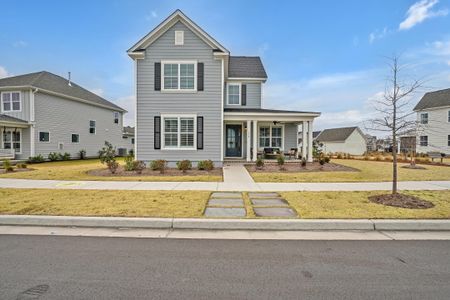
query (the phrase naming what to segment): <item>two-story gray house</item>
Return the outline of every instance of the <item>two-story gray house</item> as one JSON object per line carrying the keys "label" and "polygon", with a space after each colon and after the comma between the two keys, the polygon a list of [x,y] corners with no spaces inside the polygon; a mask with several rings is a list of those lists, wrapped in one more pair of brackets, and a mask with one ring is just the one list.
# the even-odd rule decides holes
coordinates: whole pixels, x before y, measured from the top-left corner
{"label": "two-story gray house", "polygon": [[72,157],[78,157],[80,149],[86,150],[87,156],[96,156],[106,140],[119,147],[122,143],[123,117],[124,109],[87,90],[65,78],[44,71],[0,79],[0,158],[27,159],[31,156],[42,155],[46,158],[50,152],[70,153]]}
{"label": "two-story gray house", "polygon": [[312,162],[312,136],[313,120],[321,113],[311,112],[264,109],[262,105],[262,88],[268,78],[260,57],[232,56],[228,50],[180,11],[177,10],[127,51],[135,63],[136,95],[135,154],[139,160],[149,161],[157,159],[165,159],[171,164],[179,160],[188,159],[194,162],[209,159],[220,165],[227,159],[255,161],[258,153],[265,148],[278,148],[285,152],[293,148],[299,148],[297,141],[297,132],[302,128],[304,144],[298,152]]}

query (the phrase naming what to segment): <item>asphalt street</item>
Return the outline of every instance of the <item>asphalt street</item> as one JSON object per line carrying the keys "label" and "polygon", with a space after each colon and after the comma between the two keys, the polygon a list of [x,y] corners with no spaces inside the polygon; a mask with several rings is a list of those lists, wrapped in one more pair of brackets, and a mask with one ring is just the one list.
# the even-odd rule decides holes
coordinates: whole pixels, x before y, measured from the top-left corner
{"label": "asphalt street", "polygon": [[450,241],[306,241],[159,239],[7,235],[0,235],[0,299],[7,299],[448,299],[450,295]]}

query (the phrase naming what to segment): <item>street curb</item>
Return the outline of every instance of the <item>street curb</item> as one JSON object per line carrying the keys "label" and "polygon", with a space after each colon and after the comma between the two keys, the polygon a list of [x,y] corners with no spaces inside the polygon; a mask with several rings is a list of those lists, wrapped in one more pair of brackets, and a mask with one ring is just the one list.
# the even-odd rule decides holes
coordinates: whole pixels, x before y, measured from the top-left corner
{"label": "street curb", "polygon": [[385,220],[363,219],[348,220],[344,219],[199,219],[177,218],[141,218],[119,217],[85,217],[63,216],[42,216],[20,215],[2,215],[0,218],[0,225],[29,226],[51,226],[74,227],[91,227],[124,228],[167,229],[192,229],[215,230],[283,230],[287,231],[318,230],[349,230],[372,231],[450,231],[450,220]]}

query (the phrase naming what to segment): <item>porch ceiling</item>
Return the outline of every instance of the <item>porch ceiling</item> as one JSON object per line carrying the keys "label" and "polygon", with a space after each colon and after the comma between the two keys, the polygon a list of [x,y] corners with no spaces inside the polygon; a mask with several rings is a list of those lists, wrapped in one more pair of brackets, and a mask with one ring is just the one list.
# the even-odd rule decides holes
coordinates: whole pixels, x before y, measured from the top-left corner
{"label": "porch ceiling", "polygon": [[224,111],[224,120],[243,121],[249,120],[266,121],[271,121],[294,122],[310,121],[319,116],[320,116],[320,112],[313,112],[291,111],[276,110],[266,109],[234,109],[226,108]]}

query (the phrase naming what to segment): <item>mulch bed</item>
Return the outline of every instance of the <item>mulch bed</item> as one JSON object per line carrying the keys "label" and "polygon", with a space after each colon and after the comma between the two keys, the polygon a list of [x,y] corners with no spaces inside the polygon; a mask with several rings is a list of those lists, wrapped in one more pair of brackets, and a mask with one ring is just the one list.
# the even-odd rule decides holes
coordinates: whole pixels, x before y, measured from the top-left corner
{"label": "mulch bed", "polygon": [[287,163],[283,166],[283,170],[280,170],[280,166],[275,163],[271,164],[266,163],[262,169],[258,169],[254,164],[250,165],[246,165],[247,170],[251,172],[279,172],[283,173],[298,172],[319,172],[326,171],[324,172],[342,171],[346,171],[359,172],[359,170],[357,169],[342,165],[333,163],[328,163],[321,165],[317,162],[309,163],[304,167],[302,167],[300,162],[296,163]]}
{"label": "mulch bed", "polygon": [[89,175],[95,176],[116,177],[120,177],[127,176],[131,177],[152,176],[192,176],[209,175],[222,176],[222,168],[216,168],[208,172],[208,171],[194,169],[186,171],[185,173],[175,168],[170,168],[166,169],[164,173],[161,174],[160,171],[154,171],[148,168],[144,169],[140,175],[134,171],[125,171],[121,165],[115,174],[111,174],[108,168],[106,168],[91,170],[86,173]]}
{"label": "mulch bed", "polygon": [[396,207],[412,209],[426,209],[434,207],[434,203],[419,198],[411,195],[399,194],[386,194],[373,196],[368,197],[369,201],[379,204]]}

